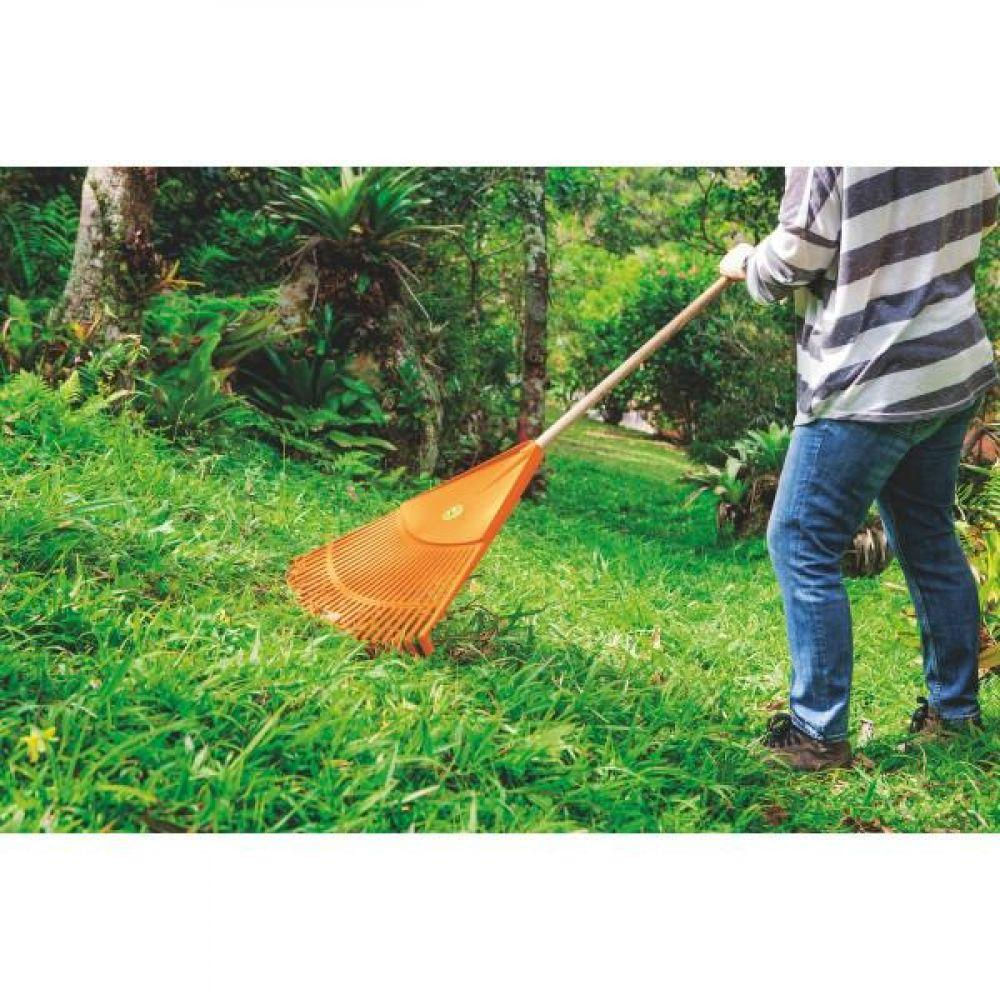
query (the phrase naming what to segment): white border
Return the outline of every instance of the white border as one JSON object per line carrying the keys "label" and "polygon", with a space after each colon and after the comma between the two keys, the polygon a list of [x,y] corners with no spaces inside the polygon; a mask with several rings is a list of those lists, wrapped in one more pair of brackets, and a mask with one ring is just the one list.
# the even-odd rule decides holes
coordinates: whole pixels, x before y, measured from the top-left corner
{"label": "white border", "polygon": [[178,165],[326,162],[434,164],[627,164],[923,163],[996,162],[999,149],[994,106],[997,9],[976,0],[951,0],[947,5],[861,0],[807,6],[799,0],[719,0],[701,4],[616,0],[507,0],[493,5],[462,0],[281,0],[178,0],[152,6],[117,0],[7,4],[2,17],[0,163],[30,165],[109,162]]}
{"label": "white border", "polygon": [[973,836],[837,835],[829,836],[347,836],[126,836],[0,837],[4,996],[21,987],[32,996],[159,997],[636,997],[958,996],[995,983],[993,902],[999,888],[996,838]]}

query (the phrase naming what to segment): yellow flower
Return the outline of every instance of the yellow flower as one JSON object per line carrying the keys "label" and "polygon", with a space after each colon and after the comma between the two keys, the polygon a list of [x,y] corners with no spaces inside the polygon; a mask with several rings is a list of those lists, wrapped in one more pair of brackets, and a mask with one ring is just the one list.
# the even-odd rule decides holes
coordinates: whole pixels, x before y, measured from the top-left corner
{"label": "yellow flower", "polygon": [[29,734],[21,738],[21,742],[25,744],[30,763],[37,763],[41,755],[47,753],[51,744],[58,742],[55,727],[48,727],[41,731],[36,726],[31,726]]}

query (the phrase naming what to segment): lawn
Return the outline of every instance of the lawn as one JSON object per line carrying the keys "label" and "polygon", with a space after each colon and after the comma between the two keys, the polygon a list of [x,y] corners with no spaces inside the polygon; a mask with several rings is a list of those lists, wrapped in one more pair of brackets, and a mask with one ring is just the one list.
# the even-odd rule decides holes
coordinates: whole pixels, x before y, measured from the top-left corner
{"label": "lawn", "polygon": [[300,614],[283,581],[290,557],[388,509],[419,485],[350,485],[247,439],[184,447],[142,430],[132,417],[71,407],[56,394],[24,378],[0,390],[0,593],[5,614],[0,624],[0,827],[6,830],[315,831],[691,831],[994,830],[1000,827],[996,683],[983,686],[987,735],[909,750],[903,749],[906,721],[922,688],[915,625],[897,567],[878,579],[850,581],[856,628],[856,674],[851,737],[867,736],[858,764],[848,772],[806,777],[766,768],[751,752],[767,715],[783,703],[787,670],[782,616],[763,541],[717,542],[709,499],[684,506],[686,457],[669,446],[592,423],[577,427],[554,450],[548,496],[521,504],[439,631],[439,649],[426,661],[385,654],[371,659],[357,643]]}

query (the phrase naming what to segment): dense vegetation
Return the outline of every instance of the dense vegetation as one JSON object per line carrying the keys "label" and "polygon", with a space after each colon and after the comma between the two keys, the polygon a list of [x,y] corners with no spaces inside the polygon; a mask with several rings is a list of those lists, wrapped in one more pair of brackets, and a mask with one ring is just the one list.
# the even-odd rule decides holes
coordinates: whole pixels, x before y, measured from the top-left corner
{"label": "dense vegetation", "polygon": [[[440,631],[440,650],[427,661],[368,655],[354,642],[303,616],[288,596],[283,573],[290,557],[387,509],[419,488],[497,452],[603,375],[712,280],[719,254],[736,236],[763,237],[775,217],[782,175],[777,169],[168,169],[133,178],[91,170],[0,170],[0,594],[0,742],[5,758],[0,823],[5,829],[867,829],[997,829],[994,738],[904,753],[902,727],[919,687],[916,635],[900,577],[871,526],[854,549],[858,663],[854,724],[865,745],[859,768],[818,782],[770,774],[746,751],[785,684],[783,622],[760,535],[787,444],[793,390],[791,309],[760,310],[734,290],[604,403],[604,425],[588,422],[555,450],[546,491],[521,507]],[[985,677],[1000,660],[992,640],[1000,635],[1000,472],[989,410],[970,449],[959,498],[963,537],[982,580]],[[997,240],[980,265],[981,301],[991,330],[1000,319]],[[655,431],[649,438],[611,427],[628,411],[639,412]],[[522,388],[541,371],[549,413]],[[98,223],[122,190],[120,219]],[[993,682],[983,686],[986,715],[994,710]]]}
{"label": "dense vegetation", "polygon": [[[181,431],[239,418],[277,439],[302,442],[318,424],[341,433],[328,455],[369,450],[370,442],[352,448],[346,435],[380,425],[398,453],[382,463],[439,473],[455,470],[511,442],[516,431],[524,317],[524,181],[518,169],[397,171],[160,170],[150,236],[158,266],[141,274],[143,318],[135,334],[139,356],[102,342],[99,316],[54,329],[51,320],[70,271],[83,171],[5,171],[0,186],[0,319],[8,320],[1,361],[7,373],[42,366],[50,380],[81,364],[96,383],[128,364],[158,389],[143,400],[153,420]],[[562,399],[605,371],[673,313],[710,276],[718,252],[737,231],[760,234],[776,211],[781,171],[562,170],[547,171],[545,193],[550,225],[549,387]],[[747,428],[789,417],[790,316],[768,315],[732,295],[719,313],[692,327],[667,357],[614,397],[609,414],[634,404],[665,430],[698,441],[706,455]],[[323,411],[325,398],[341,398],[353,371],[375,394],[346,416],[304,419],[301,408]],[[239,415],[218,397],[234,395],[255,411]],[[280,371],[281,400],[264,384]],[[217,325],[221,343],[211,351],[203,345]],[[746,379],[747,364],[760,365],[760,378]]]}

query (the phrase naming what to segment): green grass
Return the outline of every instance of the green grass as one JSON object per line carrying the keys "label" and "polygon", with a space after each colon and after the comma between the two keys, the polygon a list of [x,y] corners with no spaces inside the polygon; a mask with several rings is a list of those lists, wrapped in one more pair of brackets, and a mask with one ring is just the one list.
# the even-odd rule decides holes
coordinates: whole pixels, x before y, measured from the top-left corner
{"label": "green grass", "polygon": [[220,448],[172,446],[123,417],[74,410],[29,379],[0,389],[0,755],[0,827],[6,830],[687,831],[898,829],[996,830],[1000,825],[996,684],[983,686],[987,734],[905,753],[900,746],[921,678],[915,628],[896,568],[877,580],[851,581],[857,648],[853,722],[872,720],[875,734],[852,771],[805,778],[767,769],[748,750],[786,691],[786,657],[781,609],[762,540],[718,544],[709,501],[683,507],[685,456],[666,446],[592,424],[576,428],[554,452],[548,496],[520,506],[441,629],[439,650],[427,661],[386,654],[372,659],[355,643],[299,613],[282,580],[289,557],[390,508],[407,493],[399,487],[349,486],[246,440]]}

